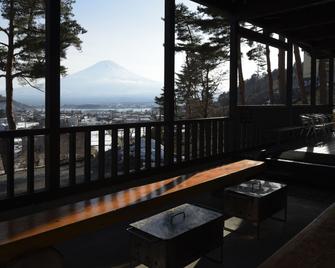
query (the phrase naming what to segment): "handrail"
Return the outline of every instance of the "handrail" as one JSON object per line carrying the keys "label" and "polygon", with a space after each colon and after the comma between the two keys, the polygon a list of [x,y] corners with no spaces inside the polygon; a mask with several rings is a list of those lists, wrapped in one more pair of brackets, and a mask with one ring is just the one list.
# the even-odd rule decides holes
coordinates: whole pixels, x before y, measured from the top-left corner
{"label": "handrail", "polygon": [[[91,125],[86,126],[66,127],[60,127],[60,134],[78,132],[92,131],[107,130],[118,129],[131,128],[153,126],[160,126],[165,125],[165,121],[150,121],[146,122],[122,123],[109,124]],[[5,138],[16,137],[14,138],[24,137],[32,135],[46,135],[49,133],[49,129],[45,128],[40,128],[36,129],[30,129],[10,130],[0,131],[0,138]],[[230,119],[230,117],[213,117],[209,118],[189,119],[175,120],[173,124],[186,124],[190,123],[207,121],[222,120],[226,121]]]}
{"label": "handrail", "polygon": [[[217,159],[227,152],[227,144],[226,134],[229,127],[228,121],[230,117],[216,117],[201,119],[177,120],[169,124],[163,121],[128,123],[60,128],[59,133],[61,137],[59,146],[60,152],[59,158],[62,163],[60,170],[61,176],[54,178],[45,177],[37,167],[41,163],[47,168],[49,163],[44,161],[44,156],[50,153],[43,144],[45,139],[50,133],[50,129],[31,129],[0,132],[1,150],[3,150],[0,160],[3,164],[2,171],[6,173],[4,182],[7,186],[2,188],[0,195],[6,195],[5,200],[11,200],[23,195],[35,195],[38,191],[34,185],[46,185],[52,180],[57,180],[57,184],[62,185],[62,189],[78,187],[82,184],[93,184],[97,181],[110,181],[111,184],[116,183],[117,179],[122,177],[122,180],[130,180],[134,174],[138,174],[144,171],[156,170],[155,173],[164,167],[191,163],[191,161],[200,161],[204,159]],[[167,127],[172,128],[173,146],[171,153],[166,152],[166,142],[164,133]],[[51,191],[47,186],[41,190],[45,192]],[[167,163],[168,156],[172,158],[172,163]],[[77,170],[79,164],[81,171]]]}

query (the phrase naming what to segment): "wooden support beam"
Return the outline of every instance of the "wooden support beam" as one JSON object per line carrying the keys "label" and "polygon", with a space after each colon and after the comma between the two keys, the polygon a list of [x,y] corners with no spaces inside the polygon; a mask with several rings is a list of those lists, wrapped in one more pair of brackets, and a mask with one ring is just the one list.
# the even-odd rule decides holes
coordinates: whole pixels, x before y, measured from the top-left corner
{"label": "wooden support beam", "polygon": [[329,61],[329,106],[332,108],[334,105],[334,58],[330,58]]}
{"label": "wooden support beam", "polygon": [[46,95],[45,99],[46,115],[45,123],[46,127],[49,131],[49,133],[46,137],[46,145],[45,149],[46,159],[46,187],[52,191],[60,187],[60,161],[59,157],[60,153],[60,136],[59,132],[60,124],[60,13],[60,0],[47,0],[46,3],[46,78]]}
{"label": "wooden support beam", "polygon": [[287,90],[286,95],[286,105],[289,107],[293,106],[292,105],[292,96],[293,78],[292,80],[293,74],[293,45],[291,41],[289,39],[288,43],[287,58],[287,81],[286,86]]}
{"label": "wooden support beam", "polygon": [[316,104],[316,58],[314,52],[311,56],[311,94],[311,106],[313,106],[313,108]]}
{"label": "wooden support beam", "polygon": [[165,165],[170,165],[173,163],[174,125],[174,98],[175,64],[175,0],[165,0],[165,31],[164,54],[164,61],[165,59],[164,68],[164,119],[165,123],[164,134],[164,159]]}
{"label": "wooden support beam", "polygon": [[238,134],[239,132],[239,120],[237,112],[238,100],[238,68],[239,54],[238,56],[240,43],[239,28],[239,24],[236,18],[231,18],[230,25],[230,81],[229,100],[229,104],[230,108],[229,115],[231,119],[231,123],[229,127],[228,133],[228,137],[225,137],[225,141],[229,140],[230,142],[225,144],[225,151],[233,151],[238,148],[240,139]]}
{"label": "wooden support beam", "polygon": [[238,46],[240,45],[239,28],[237,20],[231,19],[230,30],[230,89],[229,93],[230,107],[230,115],[234,115],[234,112],[235,114],[238,103],[238,77],[237,79],[238,71]]}
{"label": "wooden support beam", "polygon": [[306,9],[311,8],[316,8],[321,6],[331,4],[335,2],[332,0],[304,1],[306,0],[292,1],[288,0],[276,1],[261,0],[256,2],[254,1],[246,1],[245,4],[237,4],[237,8],[241,10],[239,13],[239,19],[243,20],[247,20],[261,18],[269,16],[283,15],[284,14],[296,11],[302,12]]}
{"label": "wooden support beam", "polygon": [[265,44],[269,44],[270,46],[287,50],[289,48],[288,47],[287,43],[271,37],[265,34],[259,33],[243,27],[238,27],[238,32],[240,36],[249,40],[250,40]]}
{"label": "wooden support beam", "polygon": [[277,29],[278,27],[278,31],[286,33],[294,32],[312,28],[319,27],[324,27],[330,25],[335,24],[335,19],[333,18],[324,17],[322,18],[318,17],[317,19],[311,19],[314,17],[309,17],[308,20],[303,20],[302,22],[298,20],[292,20],[290,24],[280,25],[276,26]]}
{"label": "wooden support beam", "polygon": [[[335,2],[326,5],[322,5],[318,7],[314,7],[305,8],[302,13],[301,10],[294,11],[290,12],[280,15],[266,17],[262,17],[257,20],[265,24],[270,24],[277,29],[278,32],[286,32],[297,31],[314,27],[331,24],[335,21],[333,14],[333,10],[335,9]],[[321,16],[317,14],[322,14]]]}

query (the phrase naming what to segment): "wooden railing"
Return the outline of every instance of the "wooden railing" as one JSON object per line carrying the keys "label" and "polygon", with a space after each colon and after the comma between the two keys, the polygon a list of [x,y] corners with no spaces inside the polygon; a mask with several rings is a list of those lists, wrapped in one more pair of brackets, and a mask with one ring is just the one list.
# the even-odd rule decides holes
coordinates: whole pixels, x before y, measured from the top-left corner
{"label": "wooden railing", "polygon": [[[148,122],[144,123],[136,123],[60,128],[60,176],[59,180],[60,190],[67,188],[73,188],[85,184],[89,185],[99,181],[114,183],[132,179],[135,175],[145,171],[159,170],[167,165],[165,151],[164,132],[167,125],[163,122]],[[12,200],[24,196],[31,196],[42,192],[47,193],[51,191],[48,180],[45,175],[45,163],[44,158],[46,154],[44,143],[49,133],[47,129],[25,130],[0,132],[0,152],[1,158],[0,173],[0,197],[2,201]],[[223,155],[226,151],[225,134],[227,130],[228,118],[213,118],[209,119],[175,121],[173,125],[174,142],[172,156],[172,165],[187,164],[200,159],[216,158]]]}

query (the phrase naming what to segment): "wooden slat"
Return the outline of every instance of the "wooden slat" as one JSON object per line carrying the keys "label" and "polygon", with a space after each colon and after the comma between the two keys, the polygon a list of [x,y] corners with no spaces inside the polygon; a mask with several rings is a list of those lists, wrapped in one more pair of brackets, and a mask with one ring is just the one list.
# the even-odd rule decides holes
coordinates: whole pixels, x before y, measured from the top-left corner
{"label": "wooden slat", "polygon": [[124,131],[124,153],[123,151],[124,159],[124,174],[128,175],[130,171],[129,162],[129,157],[130,149],[129,138],[130,132],[129,128],[125,128]]}
{"label": "wooden slat", "polygon": [[135,171],[140,171],[141,167],[141,129],[140,127],[136,127],[135,130]]}
{"label": "wooden slat", "polygon": [[99,179],[101,180],[105,178],[105,130],[100,130],[99,133],[99,150],[98,154],[99,160]]}
{"label": "wooden slat", "polygon": [[179,165],[182,161],[182,130],[182,125],[180,124],[176,124],[176,150],[177,158],[177,162]]}
{"label": "wooden slat", "polygon": [[112,138],[111,159],[112,163],[111,164],[111,175],[112,177],[116,177],[118,174],[118,129],[114,128],[113,130],[112,128]]}
{"label": "wooden slat", "polygon": [[85,151],[85,155],[84,159],[85,165],[84,163],[85,169],[84,171],[85,175],[85,181],[86,183],[90,182],[91,178],[91,133],[90,131],[86,131],[84,135]]}
{"label": "wooden slat", "polygon": [[200,122],[199,131],[199,156],[200,158],[204,158],[205,152],[205,126],[204,121],[202,121]]}
{"label": "wooden slat", "polygon": [[7,198],[13,198],[14,196],[14,138],[10,138],[3,141],[7,143],[7,166]]}
{"label": "wooden slat", "polygon": [[198,124],[199,123],[195,122],[193,123],[192,124],[192,159],[197,159],[198,155]]}
{"label": "wooden slat", "polygon": [[69,137],[69,178],[70,186],[74,186],[76,183],[76,133],[72,132]]}
{"label": "wooden slat", "polygon": [[211,148],[212,132],[211,128],[212,126],[211,121],[207,121],[205,124],[205,128],[206,142],[206,156],[209,157],[211,156]]}
{"label": "wooden slat", "polygon": [[34,191],[34,172],[35,168],[34,163],[34,149],[35,137],[32,135],[31,135],[27,137],[27,189],[29,194],[32,194]]}
{"label": "wooden slat", "polygon": [[219,126],[218,141],[218,153],[220,154],[224,153],[224,132],[225,122],[223,120],[219,120],[218,122]]}
{"label": "wooden slat", "polygon": [[212,123],[212,155],[217,155],[218,151],[218,121],[216,120],[215,119]]}
{"label": "wooden slat", "polygon": [[104,228],[116,223],[127,221],[154,212],[161,208],[163,204],[169,205],[191,199],[198,194],[212,191],[219,188],[239,183],[246,180],[251,177],[257,175],[265,170],[265,166],[263,162],[247,160],[237,162],[193,174],[189,176],[178,176],[161,181],[132,188],[122,191],[46,210],[38,213],[7,221],[0,222],[0,261],[5,261],[29,251],[33,251],[37,249],[44,248],[57,244],[62,241],[71,239],[87,232],[93,232]]}
{"label": "wooden slat", "polygon": [[155,129],[155,166],[156,168],[161,166],[161,126],[156,126]]}
{"label": "wooden slat", "polygon": [[185,161],[189,161],[190,159],[190,124],[188,123],[185,124],[184,135],[184,155]]}
{"label": "wooden slat", "polygon": [[150,169],[151,167],[151,134],[151,127],[146,127],[145,136],[145,165],[146,169]]}

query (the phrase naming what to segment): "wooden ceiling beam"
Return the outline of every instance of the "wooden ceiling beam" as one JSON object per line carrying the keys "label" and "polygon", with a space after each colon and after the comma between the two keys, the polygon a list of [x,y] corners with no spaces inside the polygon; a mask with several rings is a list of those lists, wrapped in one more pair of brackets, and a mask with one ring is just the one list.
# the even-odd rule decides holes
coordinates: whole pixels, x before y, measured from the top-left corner
{"label": "wooden ceiling beam", "polygon": [[335,2],[335,0],[310,0],[308,1],[304,0],[294,1],[288,0],[276,1],[261,0],[257,1],[248,1],[244,4],[239,2],[236,3],[239,19],[252,20],[259,18],[269,17],[270,16],[281,15],[296,11],[301,11],[313,7],[318,7],[329,4]]}
{"label": "wooden ceiling beam", "polygon": [[298,31],[300,30],[289,32],[285,32],[284,34],[286,35],[293,36],[297,39],[303,41],[322,40],[331,37],[335,36],[335,23],[333,24],[327,25],[327,27],[322,26],[310,27],[311,28],[304,30],[306,31]]}
{"label": "wooden ceiling beam", "polygon": [[331,24],[335,24],[335,18],[333,17],[331,18],[324,19],[321,21],[313,21],[305,22],[297,24],[290,26],[289,25],[285,26],[280,26],[276,27],[280,33],[281,32],[288,34],[291,32],[304,30],[312,27],[321,26],[327,26]]}
{"label": "wooden ceiling beam", "polygon": [[287,32],[306,29],[311,27],[320,26],[331,24],[335,22],[334,14],[335,6],[335,2],[328,5],[323,5],[322,8],[315,8],[317,7],[307,9],[302,12],[294,12],[287,14],[283,16],[277,16],[265,17],[259,20],[264,24],[270,24],[274,27],[278,29],[279,32]]}

